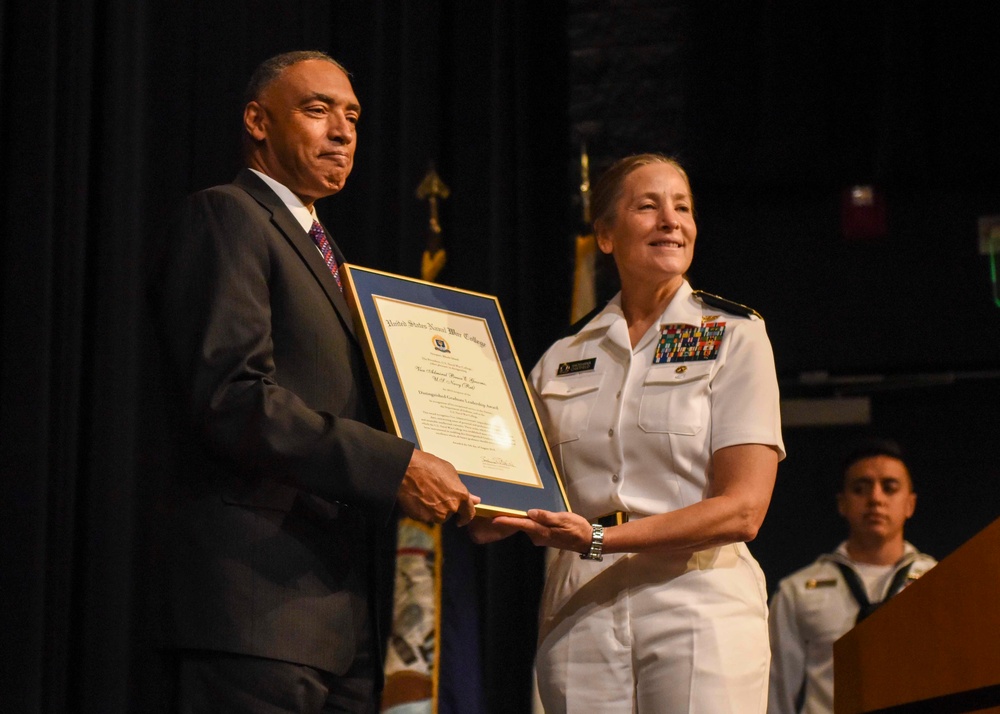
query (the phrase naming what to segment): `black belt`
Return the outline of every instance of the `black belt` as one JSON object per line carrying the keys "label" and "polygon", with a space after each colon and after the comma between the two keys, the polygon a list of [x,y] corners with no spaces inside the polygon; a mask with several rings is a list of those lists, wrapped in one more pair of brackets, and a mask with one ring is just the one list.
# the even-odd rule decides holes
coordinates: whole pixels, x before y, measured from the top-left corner
{"label": "black belt", "polygon": [[610,527],[623,524],[629,521],[629,514],[626,512],[616,511],[596,519],[595,523],[596,523],[605,527]]}

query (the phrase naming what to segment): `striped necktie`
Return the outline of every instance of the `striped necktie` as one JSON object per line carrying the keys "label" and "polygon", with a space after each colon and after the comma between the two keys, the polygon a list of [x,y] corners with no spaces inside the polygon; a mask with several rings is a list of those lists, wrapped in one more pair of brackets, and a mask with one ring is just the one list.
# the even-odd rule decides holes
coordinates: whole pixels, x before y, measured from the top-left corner
{"label": "striped necktie", "polygon": [[308,234],[319,249],[322,255],[324,261],[334,277],[340,290],[343,291],[339,273],[339,268],[330,243],[321,224],[315,219]]}

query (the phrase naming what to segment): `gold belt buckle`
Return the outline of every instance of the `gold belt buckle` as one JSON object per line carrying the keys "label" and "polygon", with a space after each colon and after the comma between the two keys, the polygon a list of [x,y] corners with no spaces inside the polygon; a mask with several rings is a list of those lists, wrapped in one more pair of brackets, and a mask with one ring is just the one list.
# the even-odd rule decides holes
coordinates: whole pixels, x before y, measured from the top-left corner
{"label": "gold belt buckle", "polygon": [[605,515],[597,519],[595,522],[605,527],[610,527],[622,524],[628,522],[629,518],[628,512],[616,511]]}

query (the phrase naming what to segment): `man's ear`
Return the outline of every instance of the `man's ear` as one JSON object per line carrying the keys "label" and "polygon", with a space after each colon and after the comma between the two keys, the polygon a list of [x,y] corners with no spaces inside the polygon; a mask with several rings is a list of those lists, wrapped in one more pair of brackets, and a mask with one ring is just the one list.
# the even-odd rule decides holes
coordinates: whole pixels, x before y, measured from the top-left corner
{"label": "man's ear", "polygon": [[906,513],[906,517],[908,520],[912,516],[915,511],[915,507],[917,496],[917,494],[911,491],[912,492],[908,495]]}
{"label": "man's ear", "polygon": [[263,107],[256,101],[251,101],[246,106],[244,110],[244,127],[251,138],[256,141],[263,141],[266,137],[266,113]]}
{"label": "man's ear", "polygon": [[839,492],[836,496],[837,509],[841,517],[845,517],[844,508],[844,494]]}

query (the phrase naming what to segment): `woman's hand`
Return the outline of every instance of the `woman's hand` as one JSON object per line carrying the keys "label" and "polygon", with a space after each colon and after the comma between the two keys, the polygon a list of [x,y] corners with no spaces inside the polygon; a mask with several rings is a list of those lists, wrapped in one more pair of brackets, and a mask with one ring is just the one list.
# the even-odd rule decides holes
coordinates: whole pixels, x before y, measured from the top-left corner
{"label": "woman's hand", "polygon": [[[496,518],[477,516],[467,526],[469,536],[474,543],[479,544],[486,544],[495,542],[503,539],[517,532],[519,529],[515,527],[498,524]],[[522,518],[516,520],[527,520]]]}
{"label": "woman's hand", "polygon": [[532,509],[527,512],[527,518],[510,516],[499,516],[493,519],[494,527],[509,528],[526,532],[535,546],[545,546],[582,553],[589,552],[592,536],[592,526],[586,519],[577,514],[566,512],[552,512],[539,509]]}

